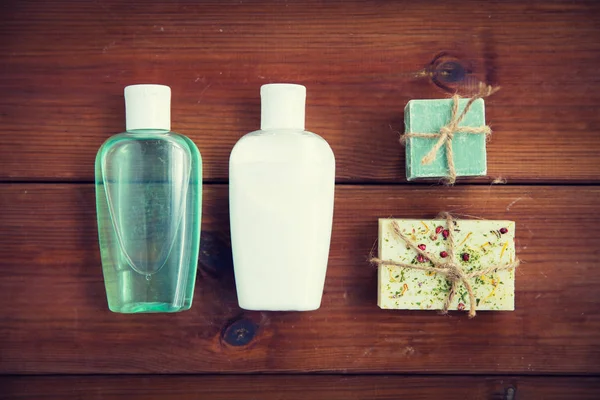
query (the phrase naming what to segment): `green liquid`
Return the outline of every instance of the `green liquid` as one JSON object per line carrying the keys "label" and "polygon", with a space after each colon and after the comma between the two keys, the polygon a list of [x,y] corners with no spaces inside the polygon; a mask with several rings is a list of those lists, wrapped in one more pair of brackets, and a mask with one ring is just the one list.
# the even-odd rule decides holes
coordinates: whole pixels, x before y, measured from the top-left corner
{"label": "green liquid", "polygon": [[115,135],[102,145],[96,159],[96,192],[99,239],[108,304],[111,311],[125,313],[158,312],[175,312],[189,309],[192,303],[198,258],[200,230],[202,181],[200,153],[195,145],[186,137],[172,132],[149,130],[144,130]]}

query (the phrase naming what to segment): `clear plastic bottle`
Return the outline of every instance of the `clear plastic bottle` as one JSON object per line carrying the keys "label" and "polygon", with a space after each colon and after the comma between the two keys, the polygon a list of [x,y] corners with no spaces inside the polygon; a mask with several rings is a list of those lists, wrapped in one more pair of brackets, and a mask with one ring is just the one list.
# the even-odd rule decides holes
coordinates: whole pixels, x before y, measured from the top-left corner
{"label": "clear plastic bottle", "polygon": [[304,130],[306,90],[304,86],[288,84],[269,84],[261,87],[262,108],[261,130],[249,133],[240,139],[232,151],[230,158],[230,211],[232,246],[237,293],[240,307],[251,310],[288,310],[305,311],[320,308],[328,259],[333,215],[335,175],[335,159],[329,144],[318,135]]}
{"label": "clear plastic bottle", "polygon": [[125,313],[158,312],[175,312],[190,309],[192,301],[198,260],[201,213],[202,176],[200,154],[194,143],[186,137],[170,131],[170,87],[160,85],[133,85],[125,88],[127,131],[109,138],[100,148],[96,160],[96,192],[99,239],[108,304],[111,311]]}

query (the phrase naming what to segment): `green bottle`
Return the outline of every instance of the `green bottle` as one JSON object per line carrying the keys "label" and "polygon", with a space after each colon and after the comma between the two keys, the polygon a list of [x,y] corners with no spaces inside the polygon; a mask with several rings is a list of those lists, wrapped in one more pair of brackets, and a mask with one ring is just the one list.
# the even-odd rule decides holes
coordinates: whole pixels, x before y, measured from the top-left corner
{"label": "green bottle", "polygon": [[176,312],[191,308],[195,282],[200,239],[202,187],[201,156],[195,144],[185,136],[170,131],[170,87],[161,85],[133,85],[125,87],[126,119],[127,131],[111,137],[99,148],[95,165],[97,212],[101,257],[109,309],[114,312],[127,313],[158,312]]}

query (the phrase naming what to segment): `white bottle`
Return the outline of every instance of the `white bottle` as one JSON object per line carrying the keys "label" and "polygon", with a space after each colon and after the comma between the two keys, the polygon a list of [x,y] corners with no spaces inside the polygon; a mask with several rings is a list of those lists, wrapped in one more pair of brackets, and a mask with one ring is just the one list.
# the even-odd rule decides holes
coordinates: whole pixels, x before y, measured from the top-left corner
{"label": "white bottle", "polygon": [[318,309],[321,303],[328,258],[332,226],[335,179],[335,159],[329,144],[318,135],[304,130],[306,87],[294,84],[270,84],[261,86],[261,130],[249,133],[240,139],[233,149],[230,158],[230,213],[232,246],[237,293],[240,307],[249,310],[290,310],[305,311]]}

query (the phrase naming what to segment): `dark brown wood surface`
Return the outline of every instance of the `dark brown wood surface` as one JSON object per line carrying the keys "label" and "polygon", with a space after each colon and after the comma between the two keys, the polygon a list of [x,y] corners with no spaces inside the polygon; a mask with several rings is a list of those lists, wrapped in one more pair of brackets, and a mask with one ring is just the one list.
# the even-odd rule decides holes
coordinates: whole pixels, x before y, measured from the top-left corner
{"label": "dark brown wood surface", "polygon": [[210,181],[226,181],[229,151],[242,134],[259,128],[259,85],[284,80],[308,86],[307,128],[319,133],[330,142],[338,160],[337,179],[341,182],[398,182],[404,180],[404,158],[397,131],[403,131],[403,109],[408,99],[448,97],[427,78],[414,79],[410,74],[423,69],[440,52],[447,51],[474,68],[474,75],[503,89],[488,100],[487,119],[495,132],[489,146],[489,180],[501,176],[512,182],[598,182],[600,83],[599,2],[506,1],[366,2],[361,0],[344,2],[136,1],[12,1],[3,1],[0,17],[0,88],[0,115],[3,131],[0,137],[0,180],[92,181],[94,153],[109,134],[124,130],[123,86],[134,83],[159,82],[173,86],[173,129],[188,135],[198,144],[205,162],[205,178]]}
{"label": "dark brown wood surface", "polygon": [[[192,310],[177,314],[120,315],[107,311],[95,227],[94,192],[92,184],[5,184],[0,186],[0,217],[4,224],[0,239],[10,255],[0,258],[0,305],[0,329],[2,358],[1,373],[93,373],[314,372],[358,372],[521,373],[526,374],[547,373],[600,374],[600,289],[600,275],[596,269],[600,231],[600,216],[597,212],[600,187],[504,186],[458,186],[453,188],[402,186],[341,186],[337,187],[331,252],[322,307],[316,312],[244,312],[237,306],[229,246],[227,188],[224,184],[205,186],[199,279]],[[524,263],[516,273],[516,312],[483,312],[470,321],[463,312],[440,317],[434,312],[408,312],[381,310],[376,305],[376,270],[366,261],[377,237],[377,217],[395,215],[415,217],[435,215],[441,209],[493,219],[511,219],[517,222],[517,251]],[[231,341],[228,330],[252,331],[255,326],[257,333]]]}
{"label": "dark brown wood surface", "polygon": [[[600,131],[600,1],[341,1],[25,1],[0,1],[0,336],[0,398],[196,398],[196,394],[217,398],[413,398],[572,399],[600,397],[600,268]],[[105,139],[124,128],[123,86],[135,83],[164,83],[173,88],[173,129],[191,137],[203,153],[205,181],[200,266],[192,310],[174,315],[118,315],[107,310],[97,242],[93,177],[94,154]],[[308,313],[244,312],[237,307],[228,229],[227,166],[230,149],[244,133],[258,128],[260,115],[259,87],[269,82],[294,82],[308,86],[307,128],[322,135],[332,145],[337,163],[336,207],[329,267],[321,310]],[[376,271],[366,262],[377,237],[377,218],[390,216],[428,218],[443,210],[517,222],[517,252],[524,261],[517,274],[516,312],[480,313],[473,321],[458,312],[445,317],[429,312],[383,311],[376,306]],[[453,188],[405,182],[404,155],[397,136],[403,129],[403,107],[410,98],[444,98],[450,94],[432,82],[436,79],[462,93],[480,80],[503,88],[486,101],[486,117],[495,132],[488,146],[488,177],[463,181]],[[430,64],[439,55],[472,70],[465,76],[442,75]],[[489,185],[498,177],[507,178],[508,185]],[[416,77],[424,68],[432,73]]]}
{"label": "dark brown wood surface", "polygon": [[35,400],[47,398],[49,392],[65,400],[79,399],[128,400],[160,400],[173,397],[181,400],[204,399],[236,399],[259,400],[265,399],[296,400],[312,399],[317,400],[376,400],[404,398],[414,400],[442,399],[447,400],[478,400],[533,399],[556,400],[562,399],[597,400],[600,396],[600,380],[588,377],[529,377],[515,376],[493,377],[433,376],[346,376],[342,375],[326,376],[260,376],[239,376],[171,376],[69,377],[58,380],[54,377],[0,377],[0,387],[9,392],[5,399]]}

